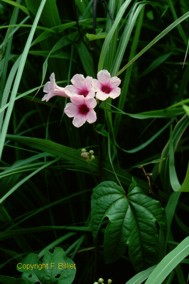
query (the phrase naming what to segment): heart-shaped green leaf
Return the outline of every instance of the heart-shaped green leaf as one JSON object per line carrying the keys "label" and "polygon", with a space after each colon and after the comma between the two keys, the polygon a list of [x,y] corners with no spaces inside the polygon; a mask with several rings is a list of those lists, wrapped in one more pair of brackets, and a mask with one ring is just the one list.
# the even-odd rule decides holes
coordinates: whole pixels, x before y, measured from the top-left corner
{"label": "heart-shaped green leaf", "polygon": [[18,263],[17,267],[18,271],[22,272],[22,278],[24,281],[24,283],[31,284],[42,283],[71,284],[75,277],[76,272],[76,268],[75,264],[72,259],[68,258],[62,248],[56,247],[53,252],[46,250],[42,258],[43,259],[39,259],[37,254],[33,253],[26,256],[22,262]]}
{"label": "heart-shaped green leaf", "polygon": [[123,188],[114,182],[110,181],[104,181],[94,188],[91,202],[92,212],[91,225],[94,238],[96,238],[98,233],[107,218],[108,223],[105,228],[104,237],[104,253],[106,262],[113,262],[122,256],[125,253],[127,246],[129,255],[133,264],[137,270],[143,268],[143,264],[152,265],[152,259],[154,263],[158,260],[159,236],[159,228],[163,229],[165,224],[164,221],[165,219],[163,210],[159,202],[146,195],[139,186],[134,183],[131,186],[127,195]]}

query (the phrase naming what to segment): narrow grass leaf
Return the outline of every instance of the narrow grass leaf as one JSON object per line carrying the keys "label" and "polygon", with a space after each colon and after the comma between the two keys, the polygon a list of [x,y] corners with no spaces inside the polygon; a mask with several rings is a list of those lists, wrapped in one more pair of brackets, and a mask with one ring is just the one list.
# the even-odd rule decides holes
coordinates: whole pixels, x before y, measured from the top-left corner
{"label": "narrow grass leaf", "polygon": [[41,2],[35,18],[29,35],[27,40],[22,54],[20,57],[20,62],[16,76],[11,94],[11,95],[8,108],[6,114],[3,126],[2,125],[2,130],[0,134],[1,138],[0,143],[0,160],[2,155],[2,154],[6,137],[7,132],[14,105],[16,96],[18,91],[24,68],[27,58],[28,54],[35,31],[46,1],[47,0],[42,0]]}
{"label": "narrow grass leaf", "polygon": [[46,153],[41,153],[30,157],[23,160],[19,160],[14,163],[14,164],[10,166],[6,169],[0,173],[0,179],[5,178],[3,177],[11,176],[15,174],[22,173],[26,171],[35,169],[36,167],[38,168],[41,163],[44,163],[44,161],[40,162],[35,162],[40,159],[44,159],[48,157],[52,157],[53,156]]}
{"label": "narrow grass leaf", "polygon": [[125,1],[125,2],[120,8],[119,12],[118,12],[115,20],[113,24],[106,37],[102,47],[100,57],[99,59],[98,70],[102,70],[104,67],[105,62],[107,55],[108,54],[112,51],[110,51],[111,41],[113,45],[114,43],[112,40],[114,36],[119,24],[122,19],[125,12],[131,2],[131,0],[128,1]]}
{"label": "narrow grass leaf", "polygon": [[138,17],[145,5],[146,4],[142,3],[139,2],[134,5],[130,13],[129,19],[128,20],[125,26],[125,28],[121,36],[120,40],[114,59],[113,66],[112,71],[111,69],[112,74],[116,74],[118,71],[120,67],[121,63],[123,59],[124,54],[130,40],[131,34],[137,22]]}
{"label": "narrow grass leaf", "polygon": [[16,184],[5,194],[4,195],[1,199],[0,197],[0,204],[1,204],[11,195],[23,184],[36,174],[41,171],[47,167],[48,167],[54,163],[57,162],[58,159],[54,159],[53,161],[48,162],[44,164],[44,162],[42,166],[38,168],[30,174],[21,180]]}
{"label": "narrow grass leaf", "polygon": [[29,12],[27,8],[19,3],[18,1],[5,0],[1,0],[1,1],[11,5],[18,8],[23,11],[26,15],[29,15]]}
{"label": "narrow grass leaf", "polygon": [[83,42],[80,42],[79,46],[78,44],[78,50],[81,61],[83,65],[83,67],[87,75],[90,76],[94,77],[96,76],[95,73],[95,69],[93,59],[88,49],[84,43]]}
{"label": "narrow grass leaf", "polygon": [[[162,184],[164,185],[166,190],[170,188],[170,180],[171,179],[167,180],[167,176],[169,176],[169,161],[168,159],[170,147],[169,149],[169,139],[163,150],[161,156],[162,159],[159,165],[159,170],[160,176],[163,182]],[[188,126],[188,117],[187,115],[183,115],[177,123],[172,132],[172,139],[173,147],[174,151],[175,151],[182,137]]]}
{"label": "narrow grass leaf", "polygon": [[149,145],[163,133],[171,123],[172,122],[168,122],[168,123],[153,135],[145,142],[135,148],[129,150],[127,149],[122,149],[124,152],[129,153],[135,153],[143,149]]}
{"label": "narrow grass leaf", "polygon": [[181,261],[189,255],[189,237],[186,237],[185,239],[178,244],[176,248],[166,255],[155,268],[145,283],[146,284],[161,284],[166,278],[176,267]]}
{"label": "narrow grass leaf", "polygon": [[[0,104],[0,133],[1,133],[3,125],[4,117],[6,108],[10,105],[8,104],[7,103],[8,99],[13,82],[18,68],[20,62],[20,58],[18,58],[14,63],[9,74],[4,90],[2,94],[2,98]],[[3,147],[3,141],[0,141],[0,148]]]}
{"label": "narrow grass leaf", "polygon": [[[56,26],[61,24],[61,22],[57,6],[56,0],[46,0],[45,3],[45,5],[40,17],[40,22],[42,22],[44,26],[49,27],[51,27]],[[33,15],[36,15],[39,6],[41,2],[41,0],[34,0],[36,1],[30,0],[25,0],[28,10],[32,12]]]}
{"label": "narrow grass leaf", "polygon": [[179,192],[189,192],[189,163],[187,169],[187,170],[184,181],[183,182],[181,185],[180,189],[179,187]]}
{"label": "narrow grass leaf", "polygon": [[[122,82],[122,93],[119,97],[118,105],[118,109],[123,110],[125,105],[130,84],[132,78],[132,74],[133,70],[132,65],[131,68],[129,68],[126,70],[124,78]],[[129,56],[129,61],[135,55],[139,42],[140,35],[142,27],[144,14],[144,9],[142,9],[140,14],[139,15],[136,26],[135,33],[133,37],[131,46],[130,51],[131,49]],[[116,115],[114,125],[115,132],[115,136],[116,136],[119,130],[119,127],[121,123],[122,117],[118,112],[118,115]],[[118,71],[117,69],[116,73]]]}
{"label": "narrow grass leaf", "polygon": [[45,251],[54,249],[55,247],[59,245],[66,240],[74,236],[75,234],[74,232],[70,232],[66,234],[57,239],[53,242],[51,243],[47,246],[42,249],[43,250],[39,252],[38,257],[39,259],[43,257],[45,253]]}
{"label": "narrow grass leaf", "polygon": [[5,230],[1,233],[0,237],[0,241],[4,240],[11,239],[17,236],[21,237],[22,235],[26,235],[36,233],[51,231],[60,230],[65,231],[63,230],[74,232],[91,232],[91,228],[86,226],[40,226],[38,227],[30,227],[22,229],[9,230]]}
{"label": "narrow grass leaf", "polygon": [[185,105],[183,105],[183,108],[187,115],[189,116],[189,106]]}
{"label": "narrow grass leaf", "polygon": [[[77,149],[62,145],[49,140],[37,138],[20,136],[16,135],[7,135],[7,138],[13,141],[15,141],[28,146],[32,148],[37,149],[41,151],[49,153],[56,157],[59,157],[60,159],[64,159],[70,163],[70,165],[69,169],[72,170],[78,170],[95,175],[99,175],[99,164],[98,157],[96,157],[93,161],[89,163],[81,157],[81,149]],[[115,170],[119,179],[123,181],[125,184],[129,185],[131,182],[131,175],[125,170],[120,168],[115,165]],[[109,164],[105,164],[103,168],[104,176],[105,177],[113,179],[115,178],[111,167]],[[140,182],[144,186],[146,185],[145,184],[141,179]]]}
{"label": "narrow grass leaf", "polygon": [[179,201],[179,200],[181,193],[177,192],[172,192],[168,200],[167,204],[165,208],[166,220],[167,227],[166,234],[167,234],[166,239],[166,245],[168,242],[168,240],[170,236],[172,222],[175,215],[176,209],[178,205]]}
{"label": "narrow grass leaf", "polygon": [[121,70],[116,74],[119,75],[122,73],[138,59],[145,53],[154,45],[165,36],[172,30],[189,17],[189,12],[186,12],[185,14],[180,17],[167,27],[161,32],[148,44],[136,55],[123,67],[122,66]]}
{"label": "narrow grass leaf", "polygon": [[176,154],[174,154],[173,137],[172,130],[170,134],[169,147],[169,173],[170,183],[172,187],[173,190],[177,192],[180,188],[181,186],[177,176],[175,162],[174,155]]}
{"label": "narrow grass leaf", "polygon": [[124,284],[142,284],[149,276],[152,272],[156,266],[152,266],[148,268],[147,269],[142,271],[138,273],[128,281]]}
{"label": "narrow grass leaf", "polygon": [[[184,114],[183,108],[182,107],[178,105],[176,106],[174,105],[167,108],[163,109],[148,111],[137,113],[130,113],[122,111],[121,109],[116,107],[112,105],[113,112],[118,114],[119,115],[124,115],[128,116],[132,118],[138,119],[142,120],[140,119],[160,118],[171,118],[176,117],[180,115]],[[189,100],[186,101],[189,102]]]}
{"label": "narrow grass leaf", "polygon": [[145,70],[145,71],[140,74],[140,78],[146,75],[151,72],[157,68],[162,64],[172,55],[173,55],[173,52],[169,52],[169,53],[164,54],[155,59]]}

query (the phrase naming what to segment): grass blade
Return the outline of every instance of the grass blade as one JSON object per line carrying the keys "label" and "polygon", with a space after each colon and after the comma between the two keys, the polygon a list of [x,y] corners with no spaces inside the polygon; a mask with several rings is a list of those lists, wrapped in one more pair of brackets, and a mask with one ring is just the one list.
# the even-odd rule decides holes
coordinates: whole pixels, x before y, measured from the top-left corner
{"label": "grass blade", "polygon": [[176,267],[183,259],[189,255],[189,237],[186,237],[179,245],[164,257],[161,261],[156,267],[150,275],[145,284],[161,284],[166,278]]}
{"label": "grass blade", "polygon": [[1,138],[0,143],[0,160],[3,152],[4,144],[10,120],[14,106],[15,99],[17,94],[20,83],[22,76],[24,68],[28,54],[34,35],[39,20],[45,4],[46,2],[46,0],[42,0],[40,5],[33,23],[33,25],[32,27],[22,54],[20,58],[20,62],[16,76],[11,94],[11,96],[5,118],[1,133],[0,134]]}

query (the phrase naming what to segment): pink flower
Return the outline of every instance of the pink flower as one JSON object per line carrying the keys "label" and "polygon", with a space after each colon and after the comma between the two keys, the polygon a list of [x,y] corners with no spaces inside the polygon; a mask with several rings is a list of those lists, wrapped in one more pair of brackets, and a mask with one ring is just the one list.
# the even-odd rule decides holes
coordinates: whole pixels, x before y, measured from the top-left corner
{"label": "pink flower", "polygon": [[66,94],[65,88],[61,87],[59,87],[56,83],[55,79],[55,75],[53,72],[50,77],[50,81],[49,81],[44,85],[43,92],[47,93],[43,96],[42,101],[44,101],[48,102],[50,98],[51,99],[54,96],[68,97],[67,92]]}
{"label": "pink flower", "polygon": [[96,105],[97,104],[95,99],[90,97],[86,97],[77,95],[73,96],[70,97],[71,103],[67,103],[66,107],[65,107],[64,111],[68,117],[73,117],[73,122],[72,122],[75,127],[81,127],[86,121],[89,123],[94,123],[97,119],[95,110],[94,109]]}
{"label": "pink flower", "polygon": [[72,84],[65,87],[66,91],[69,95],[70,97],[74,95],[81,95],[85,97],[94,97],[95,95],[95,93],[93,89],[93,78],[89,76],[86,77],[86,78],[81,74],[77,74],[73,76],[71,80]]}
{"label": "pink flower", "polygon": [[120,85],[121,81],[118,77],[114,76],[115,77],[111,77],[110,73],[106,70],[100,70],[97,75],[97,79],[93,79],[94,88],[96,93],[96,98],[102,101],[103,101],[110,97],[110,98],[114,99],[120,95],[121,91],[121,90],[118,86]]}

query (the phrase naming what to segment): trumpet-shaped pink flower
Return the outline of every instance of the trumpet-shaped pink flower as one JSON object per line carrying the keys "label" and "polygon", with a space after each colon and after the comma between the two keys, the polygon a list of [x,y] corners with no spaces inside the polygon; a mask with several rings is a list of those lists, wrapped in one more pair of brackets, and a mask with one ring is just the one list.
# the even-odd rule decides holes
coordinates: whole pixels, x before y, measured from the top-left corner
{"label": "trumpet-shaped pink flower", "polygon": [[110,97],[110,98],[114,99],[120,95],[121,91],[121,90],[118,86],[120,85],[121,81],[118,77],[114,76],[115,77],[111,77],[110,73],[106,70],[100,70],[97,75],[97,79],[94,79],[93,82],[94,87],[96,94],[96,98],[102,101],[103,101]]}
{"label": "trumpet-shaped pink flower", "polygon": [[73,125],[78,128],[82,126],[85,122],[92,123],[94,123],[95,122],[97,118],[96,113],[94,110],[94,109],[96,105],[97,104],[95,99],[91,97],[87,97],[76,95],[74,95],[70,97],[71,102],[67,104],[64,110],[67,116],[72,118],[73,116]]}
{"label": "trumpet-shaped pink flower", "polygon": [[77,74],[73,76],[71,80],[72,84],[65,87],[66,92],[67,92],[70,97],[74,95],[81,95],[85,97],[94,97],[95,95],[95,93],[93,87],[93,78],[89,76],[86,77],[86,78],[81,74]]}
{"label": "trumpet-shaped pink flower", "polygon": [[47,93],[43,96],[42,101],[44,101],[48,102],[50,98],[51,99],[54,96],[69,97],[67,93],[66,92],[65,88],[61,87],[59,87],[56,83],[55,79],[55,75],[53,72],[50,77],[50,81],[49,81],[44,85],[43,92]]}

